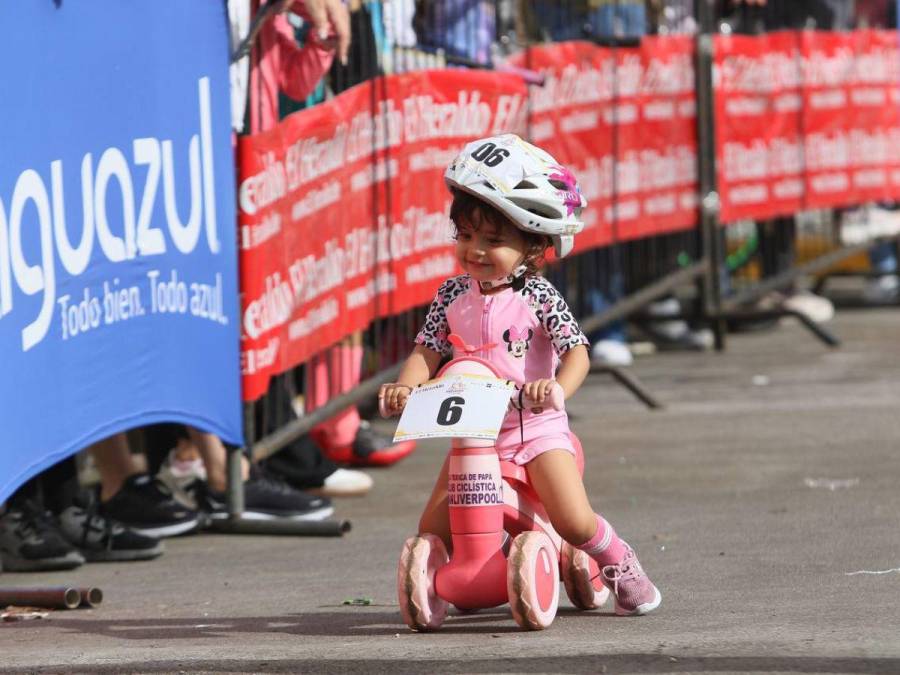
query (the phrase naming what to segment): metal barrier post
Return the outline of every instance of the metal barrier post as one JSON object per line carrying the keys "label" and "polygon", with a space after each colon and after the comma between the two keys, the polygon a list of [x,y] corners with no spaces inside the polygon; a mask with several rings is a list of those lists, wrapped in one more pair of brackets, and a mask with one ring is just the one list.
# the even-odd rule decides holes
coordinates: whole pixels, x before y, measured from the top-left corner
{"label": "metal barrier post", "polygon": [[700,202],[700,235],[701,255],[708,263],[700,284],[700,291],[703,314],[710,320],[715,338],[716,351],[725,349],[726,335],[725,319],[721,316],[721,299],[719,275],[724,271],[718,220],[720,202],[716,187],[714,98],[712,74],[713,65],[715,24],[714,17],[714,0],[699,0],[696,4],[696,17],[698,28],[696,39],[696,69],[698,158]]}
{"label": "metal barrier post", "polygon": [[[242,469],[242,459],[245,448],[233,447],[228,450],[226,469],[226,476],[227,486],[226,499],[229,518],[240,518],[244,508],[243,476]],[[250,446],[255,433],[255,424],[254,407],[252,402],[245,402],[242,407],[246,447]]]}
{"label": "metal barrier post", "polygon": [[226,499],[229,516],[227,520],[214,520],[211,524],[214,530],[225,533],[238,534],[297,535],[314,536],[340,536],[351,529],[350,521],[331,519],[318,521],[296,520],[288,518],[278,518],[270,520],[251,520],[243,518],[244,504],[242,461],[245,450],[252,448],[255,435],[255,411],[253,403],[245,403],[243,407],[246,444],[244,448],[233,448],[229,450],[227,460],[227,476]]}

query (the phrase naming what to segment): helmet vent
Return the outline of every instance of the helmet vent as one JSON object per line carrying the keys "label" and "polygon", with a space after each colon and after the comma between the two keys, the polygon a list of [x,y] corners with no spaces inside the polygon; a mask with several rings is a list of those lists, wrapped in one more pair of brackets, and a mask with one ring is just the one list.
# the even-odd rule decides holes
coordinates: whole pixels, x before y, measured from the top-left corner
{"label": "helmet vent", "polygon": [[521,180],[513,189],[537,189],[537,186],[532,182],[525,180]]}
{"label": "helmet vent", "polygon": [[532,214],[545,218],[556,220],[563,217],[560,212],[547,205],[528,199],[522,199],[510,198],[510,201]]}

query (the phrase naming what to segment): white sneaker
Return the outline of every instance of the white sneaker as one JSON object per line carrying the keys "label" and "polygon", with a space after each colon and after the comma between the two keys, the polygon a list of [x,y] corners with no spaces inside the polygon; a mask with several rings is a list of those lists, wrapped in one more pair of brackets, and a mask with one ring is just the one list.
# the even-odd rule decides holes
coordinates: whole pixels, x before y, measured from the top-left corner
{"label": "white sneaker", "polygon": [[803,314],[816,323],[823,323],[831,320],[834,316],[834,307],[830,300],[807,291],[802,291],[786,297],[782,305],[786,308]]}
{"label": "white sneaker", "polygon": [[623,367],[633,364],[633,356],[627,345],[623,342],[615,340],[601,340],[594,344],[591,350],[592,360],[603,365]]}
{"label": "white sneaker", "polygon": [[889,274],[870,280],[862,292],[862,297],[865,302],[872,304],[887,304],[897,301],[900,296],[900,278],[894,274]]}
{"label": "white sneaker", "polygon": [[319,488],[307,489],[306,492],[323,496],[334,497],[360,496],[369,492],[373,485],[373,479],[367,474],[361,471],[349,469],[338,468],[337,470],[325,478],[323,486]]}
{"label": "white sneaker", "polygon": [[900,233],[900,211],[893,209],[887,209],[877,205],[873,205],[869,210],[869,217],[870,229],[873,237],[893,237]]}
{"label": "white sneaker", "polygon": [[857,208],[845,211],[841,214],[840,227],[840,233],[841,243],[846,246],[854,245],[869,241],[875,236],[870,226],[869,213],[868,207],[862,206]]}

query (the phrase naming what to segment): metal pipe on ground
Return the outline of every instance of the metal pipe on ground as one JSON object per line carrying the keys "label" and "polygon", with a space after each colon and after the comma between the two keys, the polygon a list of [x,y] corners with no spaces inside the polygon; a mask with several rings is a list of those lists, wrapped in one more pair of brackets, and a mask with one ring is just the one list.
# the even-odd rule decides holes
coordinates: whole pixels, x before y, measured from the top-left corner
{"label": "metal pipe on ground", "polygon": [[352,529],[351,523],[347,520],[327,520],[315,521],[293,520],[282,518],[271,520],[256,520],[232,517],[226,520],[213,521],[212,529],[219,532],[237,534],[283,535],[316,536],[341,536]]}
{"label": "metal pipe on ground", "polygon": [[82,587],[77,589],[80,595],[80,607],[94,608],[98,606],[102,603],[104,595],[102,589],[95,587]]}
{"label": "metal pipe on ground", "polygon": [[76,609],[82,602],[82,593],[76,588],[62,586],[60,587],[0,587],[0,606],[14,605],[19,606],[27,606],[62,609]]}

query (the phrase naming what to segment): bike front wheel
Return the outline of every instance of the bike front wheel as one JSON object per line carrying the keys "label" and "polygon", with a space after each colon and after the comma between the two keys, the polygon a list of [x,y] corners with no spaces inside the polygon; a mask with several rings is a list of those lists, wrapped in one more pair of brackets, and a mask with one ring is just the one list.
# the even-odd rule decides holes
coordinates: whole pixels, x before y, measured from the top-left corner
{"label": "bike front wheel", "polygon": [[520,627],[529,630],[541,630],[547,628],[553,621],[557,612],[559,597],[559,571],[558,556],[555,546],[548,536],[542,532],[530,531],[518,535],[513,541],[508,559],[507,574],[507,587],[509,602],[515,620]]}
{"label": "bike front wheel", "polygon": [[439,537],[431,534],[425,534],[407,539],[402,550],[398,567],[397,587],[400,609],[405,623],[413,630],[423,632],[439,629],[448,614],[449,603],[437,595],[434,583],[436,571],[446,565],[449,559],[445,546]]}

